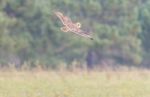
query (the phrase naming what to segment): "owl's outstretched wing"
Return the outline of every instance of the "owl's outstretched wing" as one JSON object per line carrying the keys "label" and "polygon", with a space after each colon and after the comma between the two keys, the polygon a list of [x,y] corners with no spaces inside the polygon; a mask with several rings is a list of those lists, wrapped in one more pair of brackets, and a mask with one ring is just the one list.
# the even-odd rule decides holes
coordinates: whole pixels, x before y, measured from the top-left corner
{"label": "owl's outstretched wing", "polygon": [[61,22],[65,25],[69,23],[72,23],[71,19],[69,17],[65,16],[60,12],[55,12],[56,16],[61,20]]}
{"label": "owl's outstretched wing", "polygon": [[72,32],[78,35],[83,37],[90,38],[92,41],[93,39],[92,34],[88,32],[82,31],[84,30],[79,30],[78,32],[74,31]]}

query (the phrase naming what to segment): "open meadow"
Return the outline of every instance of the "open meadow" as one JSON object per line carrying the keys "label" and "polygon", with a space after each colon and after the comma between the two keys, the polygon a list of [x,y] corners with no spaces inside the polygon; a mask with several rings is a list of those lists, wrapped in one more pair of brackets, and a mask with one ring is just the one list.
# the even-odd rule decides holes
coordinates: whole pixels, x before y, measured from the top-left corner
{"label": "open meadow", "polygon": [[85,72],[87,71],[74,72],[58,71],[60,72],[44,71],[6,71],[0,72],[0,97],[150,97],[150,72],[146,70],[134,70],[130,71],[101,71]]}

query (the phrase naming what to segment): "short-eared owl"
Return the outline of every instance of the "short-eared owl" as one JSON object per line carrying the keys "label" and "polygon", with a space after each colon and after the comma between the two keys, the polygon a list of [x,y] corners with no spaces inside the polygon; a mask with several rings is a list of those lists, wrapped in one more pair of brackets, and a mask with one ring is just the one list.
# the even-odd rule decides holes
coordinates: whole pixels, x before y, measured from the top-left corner
{"label": "short-eared owl", "polygon": [[75,23],[73,23],[71,19],[69,17],[65,16],[60,12],[55,12],[56,16],[60,19],[64,26],[65,27],[61,27],[61,30],[64,32],[69,32],[69,31],[81,36],[89,38],[92,40],[93,40],[92,35],[91,37],[91,33],[87,33],[84,31],[79,28],[81,28],[81,24],[79,22]]}

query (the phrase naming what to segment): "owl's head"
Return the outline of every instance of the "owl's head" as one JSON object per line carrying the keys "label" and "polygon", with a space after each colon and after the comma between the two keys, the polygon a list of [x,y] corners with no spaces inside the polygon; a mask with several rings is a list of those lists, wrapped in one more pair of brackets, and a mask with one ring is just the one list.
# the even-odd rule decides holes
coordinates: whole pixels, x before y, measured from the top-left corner
{"label": "owl's head", "polygon": [[81,28],[81,23],[77,22],[76,24],[77,28]]}

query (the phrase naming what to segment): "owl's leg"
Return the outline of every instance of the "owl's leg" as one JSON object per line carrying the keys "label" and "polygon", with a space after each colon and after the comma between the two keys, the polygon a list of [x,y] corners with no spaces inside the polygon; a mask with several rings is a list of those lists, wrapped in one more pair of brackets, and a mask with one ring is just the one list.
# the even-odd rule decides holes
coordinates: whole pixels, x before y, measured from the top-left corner
{"label": "owl's leg", "polygon": [[66,32],[68,32],[70,30],[66,27],[61,27],[61,31]]}

